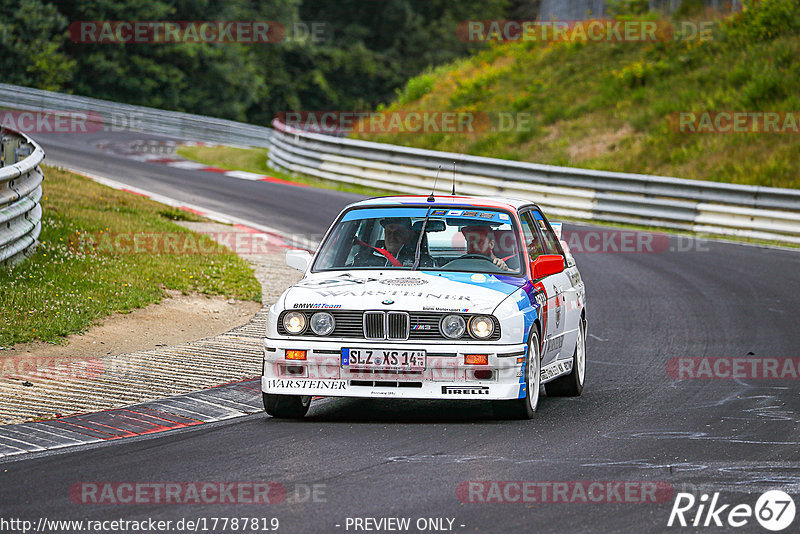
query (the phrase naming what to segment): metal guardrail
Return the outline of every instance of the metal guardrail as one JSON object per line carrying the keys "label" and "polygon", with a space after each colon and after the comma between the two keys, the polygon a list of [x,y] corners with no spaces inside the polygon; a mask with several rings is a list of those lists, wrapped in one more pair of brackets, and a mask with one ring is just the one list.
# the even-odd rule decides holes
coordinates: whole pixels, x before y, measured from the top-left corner
{"label": "metal guardrail", "polygon": [[34,252],[41,229],[42,210],[41,205],[43,173],[39,167],[45,155],[41,147],[26,136],[2,129],[3,167],[0,168],[0,265],[10,265],[23,260]]}
{"label": "metal guardrail", "polygon": [[449,192],[449,176],[456,161],[459,192],[466,194],[515,196],[533,199],[555,216],[610,222],[662,227],[701,233],[800,243],[800,190],[731,184],[552,166],[434,151],[362,141],[296,130],[274,120],[273,129],[219,119],[142,107],[9,85],[0,84],[0,107],[38,111],[72,111],[98,115],[113,132],[116,118],[122,117],[129,124],[135,118],[135,130],[191,140],[234,145],[266,146],[270,148],[269,161],[274,167],[330,180],[363,185],[400,193],[429,194],[437,169],[442,166],[439,192]]}
{"label": "metal guardrail", "polygon": [[512,196],[532,199],[555,216],[610,222],[662,227],[705,234],[725,235],[800,244],[800,190],[772,188],[552,166],[412,148],[309,133],[287,126],[276,120],[269,155],[271,165],[288,171],[336,181],[358,184],[401,193],[428,194],[432,189],[437,169],[442,168],[437,190],[448,194],[454,161],[457,169],[458,192],[463,194]]}
{"label": "metal guardrail", "polygon": [[76,112],[85,114],[89,122],[102,123],[94,127],[112,131],[137,131],[145,133],[160,134],[180,139],[232,145],[265,147],[269,145],[269,138],[272,132],[270,128],[217,118],[132,105],[97,99],[53,92],[6,84],[0,84],[0,108],[41,112]]}

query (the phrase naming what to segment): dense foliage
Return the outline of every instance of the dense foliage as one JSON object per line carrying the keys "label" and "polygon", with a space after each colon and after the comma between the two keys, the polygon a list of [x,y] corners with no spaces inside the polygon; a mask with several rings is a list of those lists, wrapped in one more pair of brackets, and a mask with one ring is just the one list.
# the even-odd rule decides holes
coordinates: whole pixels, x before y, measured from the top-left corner
{"label": "dense foliage", "polygon": [[[0,0],[0,81],[137,104],[211,115],[266,124],[276,112],[292,109],[370,109],[392,98],[396,89],[430,65],[442,64],[470,52],[474,46],[459,41],[454,30],[460,20],[501,18],[524,2],[503,0],[279,0],[262,1],[231,0]],[[79,21],[277,21],[290,30],[297,21],[325,23],[329,29],[324,40],[289,38],[278,44],[209,43],[107,44],[73,42],[68,31],[69,25]]]}

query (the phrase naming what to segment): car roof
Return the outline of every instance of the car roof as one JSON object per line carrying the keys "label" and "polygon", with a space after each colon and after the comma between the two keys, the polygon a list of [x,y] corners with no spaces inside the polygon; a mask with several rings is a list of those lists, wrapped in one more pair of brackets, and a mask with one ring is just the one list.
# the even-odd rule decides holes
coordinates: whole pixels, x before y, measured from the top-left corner
{"label": "car roof", "polygon": [[424,205],[438,207],[461,206],[471,206],[485,208],[498,208],[516,211],[524,206],[535,205],[532,201],[523,199],[485,196],[447,196],[439,195],[434,197],[434,202],[427,202],[429,197],[418,195],[401,195],[395,196],[376,197],[349,205],[348,208],[361,207],[368,207],[405,204]]}

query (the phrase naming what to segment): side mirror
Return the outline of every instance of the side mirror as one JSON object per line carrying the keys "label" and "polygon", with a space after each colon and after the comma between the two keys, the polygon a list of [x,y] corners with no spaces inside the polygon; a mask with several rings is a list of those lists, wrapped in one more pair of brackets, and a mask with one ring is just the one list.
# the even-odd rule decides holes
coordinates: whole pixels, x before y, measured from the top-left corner
{"label": "side mirror", "polygon": [[308,251],[302,250],[291,250],[286,253],[286,265],[304,273],[306,272],[310,264],[312,256]]}
{"label": "side mirror", "polygon": [[533,278],[538,279],[563,272],[565,268],[565,264],[564,257],[560,255],[541,255],[535,259],[532,263]]}

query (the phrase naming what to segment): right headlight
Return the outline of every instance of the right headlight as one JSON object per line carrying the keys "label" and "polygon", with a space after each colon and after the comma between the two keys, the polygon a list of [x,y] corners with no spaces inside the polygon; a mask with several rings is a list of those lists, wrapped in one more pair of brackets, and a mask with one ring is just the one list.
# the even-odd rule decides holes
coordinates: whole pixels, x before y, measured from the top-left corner
{"label": "right headlight", "polygon": [[306,317],[303,313],[297,312],[289,312],[283,316],[283,325],[287,332],[291,334],[300,334],[305,330],[307,322]]}
{"label": "right headlight", "polygon": [[466,322],[460,315],[447,315],[441,320],[440,327],[443,335],[448,338],[455,339],[462,337],[466,330]]}
{"label": "right headlight", "polygon": [[494,333],[494,323],[491,317],[487,316],[477,316],[471,318],[469,323],[471,335],[477,339],[487,339]]}

